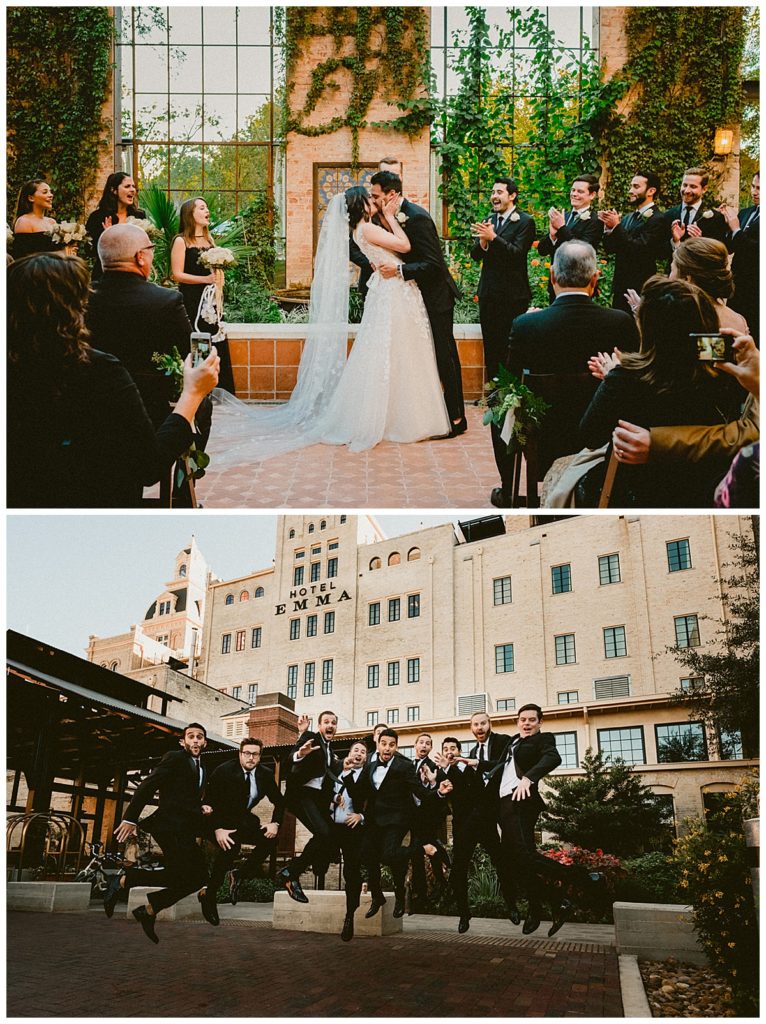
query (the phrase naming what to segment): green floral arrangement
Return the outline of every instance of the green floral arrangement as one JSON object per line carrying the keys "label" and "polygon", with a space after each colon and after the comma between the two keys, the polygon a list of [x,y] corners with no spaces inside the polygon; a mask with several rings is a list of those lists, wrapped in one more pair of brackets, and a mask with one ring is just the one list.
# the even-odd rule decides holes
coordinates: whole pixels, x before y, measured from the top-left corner
{"label": "green floral arrangement", "polygon": [[[198,478],[210,463],[210,457],[206,452],[199,450],[194,441],[189,449],[178,459],[175,486],[180,487],[185,480]],[[175,345],[169,353],[154,352],[151,359],[162,371],[164,375],[173,378],[175,386],[175,398],[179,396],[183,387],[183,380],[184,362]]]}
{"label": "green floral arrangement", "polygon": [[487,395],[480,400],[479,405],[486,409],[483,419],[483,425],[494,424],[503,432],[508,414],[512,413],[512,426],[510,436],[505,440],[510,448],[514,443],[520,447],[526,445],[530,431],[540,426],[551,406],[536,395],[516,377],[501,365],[496,376],[483,387]]}

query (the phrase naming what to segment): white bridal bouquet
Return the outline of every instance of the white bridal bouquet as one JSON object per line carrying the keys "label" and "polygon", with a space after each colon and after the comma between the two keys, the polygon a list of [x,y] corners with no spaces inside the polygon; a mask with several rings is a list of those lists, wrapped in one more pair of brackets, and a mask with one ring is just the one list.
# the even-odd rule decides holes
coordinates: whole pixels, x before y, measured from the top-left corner
{"label": "white bridal bouquet", "polygon": [[237,260],[232,251],[227,247],[214,246],[201,252],[198,258],[198,263],[211,270],[227,269],[237,265]]}
{"label": "white bridal bouquet", "polygon": [[152,221],[147,218],[143,219],[132,216],[128,216],[124,223],[140,228],[145,231],[148,236],[152,240],[162,237],[163,233]]}
{"label": "white bridal bouquet", "polygon": [[63,221],[56,223],[45,232],[55,244],[62,244],[66,246],[72,245],[76,245],[85,241],[89,238],[86,231],[85,225],[77,222],[72,222]]}

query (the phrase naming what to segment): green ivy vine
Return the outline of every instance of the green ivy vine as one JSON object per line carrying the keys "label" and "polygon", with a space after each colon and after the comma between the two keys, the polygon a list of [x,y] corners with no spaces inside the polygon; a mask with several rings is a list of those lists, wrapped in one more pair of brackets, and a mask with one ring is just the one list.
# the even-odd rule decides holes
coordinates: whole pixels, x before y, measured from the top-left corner
{"label": "green ivy vine", "polygon": [[[330,8],[288,7],[285,30],[285,48],[288,90],[285,114],[285,131],[314,137],[333,133],[343,128],[350,128],[352,140],[352,165],[357,166],[359,158],[359,131],[368,126],[368,112],[374,97],[378,94],[407,113],[390,121],[373,122],[371,126],[403,132],[411,137],[418,134],[431,119],[415,103],[429,84],[428,15],[423,7],[348,7]],[[321,62],[312,70],[310,86],[302,107],[295,110],[290,102],[297,62],[310,38],[329,35],[334,41],[335,55]],[[326,93],[339,91],[340,87],[332,76],[342,68],[350,73],[352,83],[345,112],[319,125],[310,125],[306,121]],[[347,55],[343,53],[346,41],[353,39],[353,51]]]}
{"label": "green ivy vine", "polygon": [[18,190],[25,180],[44,176],[54,190],[56,216],[84,220],[85,200],[95,183],[100,157],[111,144],[111,123],[103,117],[103,108],[111,89],[113,23],[109,7],[38,7],[19,6],[7,8],[7,125],[8,135],[7,198],[9,217],[13,216]]}
{"label": "green ivy vine", "polygon": [[[662,207],[677,202],[677,189],[684,167],[703,165],[709,168],[716,128],[739,122],[744,100],[739,73],[746,39],[746,7],[669,6],[629,7],[627,13],[628,60],[617,76],[631,91],[629,112],[612,115],[601,137],[608,176],[606,202],[624,206],[629,181],[639,167],[658,173],[662,187],[659,199]],[[715,188],[715,167],[711,187]]]}

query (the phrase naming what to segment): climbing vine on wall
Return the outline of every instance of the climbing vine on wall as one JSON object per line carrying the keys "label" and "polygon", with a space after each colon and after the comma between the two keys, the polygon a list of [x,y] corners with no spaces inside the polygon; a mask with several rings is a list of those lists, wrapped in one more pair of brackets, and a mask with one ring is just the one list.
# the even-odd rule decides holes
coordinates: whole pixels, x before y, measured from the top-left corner
{"label": "climbing vine on wall", "polygon": [[609,179],[606,200],[623,206],[630,180],[639,167],[657,172],[661,182],[660,204],[665,206],[677,201],[677,189],[684,167],[701,165],[711,167],[715,189],[715,167],[710,165],[715,129],[738,122],[743,104],[740,70],[746,34],[745,7],[651,6],[629,8],[627,15],[628,61],[618,75],[630,88],[628,114],[615,114],[605,129],[602,139]]}
{"label": "climbing vine on wall", "polygon": [[[422,7],[348,7],[330,8],[288,7],[286,20],[285,41],[288,92],[284,131],[310,136],[330,134],[344,128],[350,128],[352,139],[352,163],[358,163],[358,132],[369,124],[415,135],[430,121],[420,108],[410,107],[429,85],[429,64],[428,15]],[[291,102],[297,61],[311,38],[326,36],[334,40],[334,54],[313,67],[309,88],[303,106],[297,110]],[[347,102],[343,112],[320,124],[308,122],[322,99],[341,90],[344,71],[350,73]],[[406,113],[387,122],[368,122],[369,107],[377,94]]]}
{"label": "climbing vine on wall", "polygon": [[18,189],[28,178],[45,177],[55,194],[55,215],[83,219],[85,201],[95,182],[100,157],[111,141],[111,125],[103,116],[103,106],[110,94],[113,23],[108,7],[7,7],[7,126],[9,142],[7,170],[7,197],[9,217],[13,215]]}

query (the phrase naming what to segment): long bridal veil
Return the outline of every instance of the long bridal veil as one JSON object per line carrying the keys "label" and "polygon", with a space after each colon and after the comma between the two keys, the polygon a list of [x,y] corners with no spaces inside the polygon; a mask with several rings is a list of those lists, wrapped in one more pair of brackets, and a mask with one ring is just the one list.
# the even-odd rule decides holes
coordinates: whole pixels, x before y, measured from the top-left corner
{"label": "long bridal veil", "polygon": [[[215,448],[213,467],[217,469],[259,462],[315,443],[314,422],[323,405],[337,388],[347,357],[349,281],[349,220],[344,192],[331,199],[322,222],[309,301],[309,320],[295,388],[288,402],[275,406],[249,406],[221,389],[215,389],[213,396],[216,408],[210,446]],[[216,444],[216,432],[226,439],[226,449],[221,452]]]}

